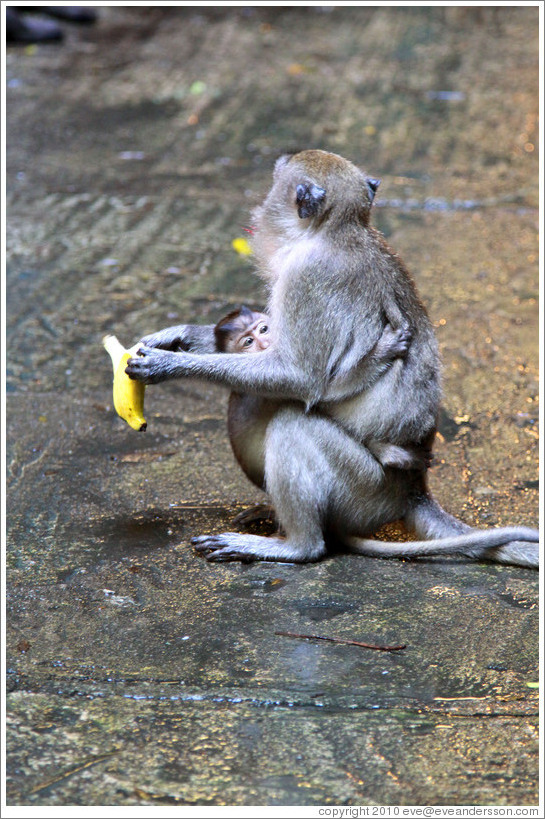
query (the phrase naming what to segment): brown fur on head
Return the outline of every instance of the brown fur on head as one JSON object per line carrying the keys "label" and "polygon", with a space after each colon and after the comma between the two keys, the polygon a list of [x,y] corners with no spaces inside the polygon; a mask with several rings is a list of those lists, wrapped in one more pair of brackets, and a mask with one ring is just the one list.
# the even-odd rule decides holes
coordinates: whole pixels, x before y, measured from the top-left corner
{"label": "brown fur on head", "polygon": [[252,213],[255,232],[252,242],[258,262],[266,262],[280,246],[294,242],[303,237],[306,231],[322,230],[336,236],[345,225],[367,226],[374,197],[380,181],[368,175],[343,157],[321,150],[306,150],[298,153],[282,155],[276,162],[273,177],[273,185],[263,204]]}
{"label": "brown fur on head", "polygon": [[264,314],[253,311],[244,305],[238,309],[230,312],[217,323],[214,329],[217,352],[242,352],[249,353],[260,352],[269,346],[269,338],[268,317]]}

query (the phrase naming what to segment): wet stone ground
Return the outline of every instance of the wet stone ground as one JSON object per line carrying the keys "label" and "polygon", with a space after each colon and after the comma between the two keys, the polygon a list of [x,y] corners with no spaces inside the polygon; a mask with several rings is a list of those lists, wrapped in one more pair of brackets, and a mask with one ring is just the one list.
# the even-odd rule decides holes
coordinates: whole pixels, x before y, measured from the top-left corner
{"label": "wet stone ground", "polygon": [[[262,306],[264,294],[249,262],[230,246],[268,187],[274,156],[294,147],[322,147],[343,154],[383,179],[373,219],[413,272],[436,328],[444,362],[445,399],[431,484],[442,505],[472,525],[538,524],[538,321],[538,9],[518,6],[493,9],[427,8],[103,8],[95,27],[69,28],[63,45],[7,49],[8,150],[7,593],[7,802],[21,805],[535,805],[538,785],[538,572],[455,560],[387,561],[340,555],[314,565],[211,565],[192,552],[191,535],[232,528],[233,515],[262,498],[234,464],[225,431],[226,394],[218,388],[189,381],[148,389],[146,434],[132,432],[112,411],[110,363],[100,345],[103,333],[114,331],[127,345],[153,329],[183,321],[211,322],[241,302]],[[392,653],[278,636],[276,630],[408,646]]]}

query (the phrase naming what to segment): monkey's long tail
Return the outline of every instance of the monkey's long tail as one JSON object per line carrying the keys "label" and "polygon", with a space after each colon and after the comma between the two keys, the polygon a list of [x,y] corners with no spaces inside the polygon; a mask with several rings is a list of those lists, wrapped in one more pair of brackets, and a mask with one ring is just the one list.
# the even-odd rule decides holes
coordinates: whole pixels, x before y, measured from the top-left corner
{"label": "monkey's long tail", "polygon": [[416,535],[424,540],[400,543],[353,537],[346,538],[345,543],[351,550],[364,555],[388,558],[452,555],[459,555],[475,559],[483,558],[495,562],[533,568],[539,568],[539,534],[537,530],[525,527],[508,527],[486,530],[473,529],[452,517],[430,496],[424,496],[412,509],[406,520],[407,527],[415,531]]}

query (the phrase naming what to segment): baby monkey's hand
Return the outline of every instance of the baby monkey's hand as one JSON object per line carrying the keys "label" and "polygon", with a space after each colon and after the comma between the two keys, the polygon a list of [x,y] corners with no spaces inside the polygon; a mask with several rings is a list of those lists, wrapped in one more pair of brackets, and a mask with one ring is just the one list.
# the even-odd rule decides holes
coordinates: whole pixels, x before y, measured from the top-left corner
{"label": "baby monkey's hand", "polygon": [[158,348],[175,352],[182,351],[187,349],[182,337],[182,331],[186,328],[182,325],[169,327],[143,337],[140,341],[141,344],[149,348]]}

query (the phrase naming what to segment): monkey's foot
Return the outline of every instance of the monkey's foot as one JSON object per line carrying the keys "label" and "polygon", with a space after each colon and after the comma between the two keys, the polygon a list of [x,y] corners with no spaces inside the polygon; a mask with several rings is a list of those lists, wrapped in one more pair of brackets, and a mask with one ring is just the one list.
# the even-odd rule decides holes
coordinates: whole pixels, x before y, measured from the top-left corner
{"label": "monkey's foot", "polygon": [[252,562],[257,558],[252,554],[247,554],[242,547],[237,547],[236,543],[237,533],[225,533],[221,535],[197,536],[192,538],[191,542],[197,552],[204,555],[208,561],[215,562],[239,561],[244,562]]}
{"label": "monkey's foot", "polygon": [[307,542],[304,549],[282,538],[240,534],[231,532],[214,535],[195,536],[191,541],[196,551],[203,554],[210,562],[241,561],[246,562],[256,560],[287,562],[308,562],[317,560],[325,554],[325,547],[323,543],[317,544],[314,549]]}
{"label": "monkey's foot", "polygon": [[485,552],[483,556],[485,560],[511,565],[524,566],[528,568],[539,569],[539,543],[530,543],[526,541],[513,541]]}
{"label": "monkey's foot", "polygon": [[245,527],[254,523],[265,523],[276,524],[277,520],[273,506],[269,504],[258,504],[247,509],[238,514],[233,520],[233,523],[238,526]]}

